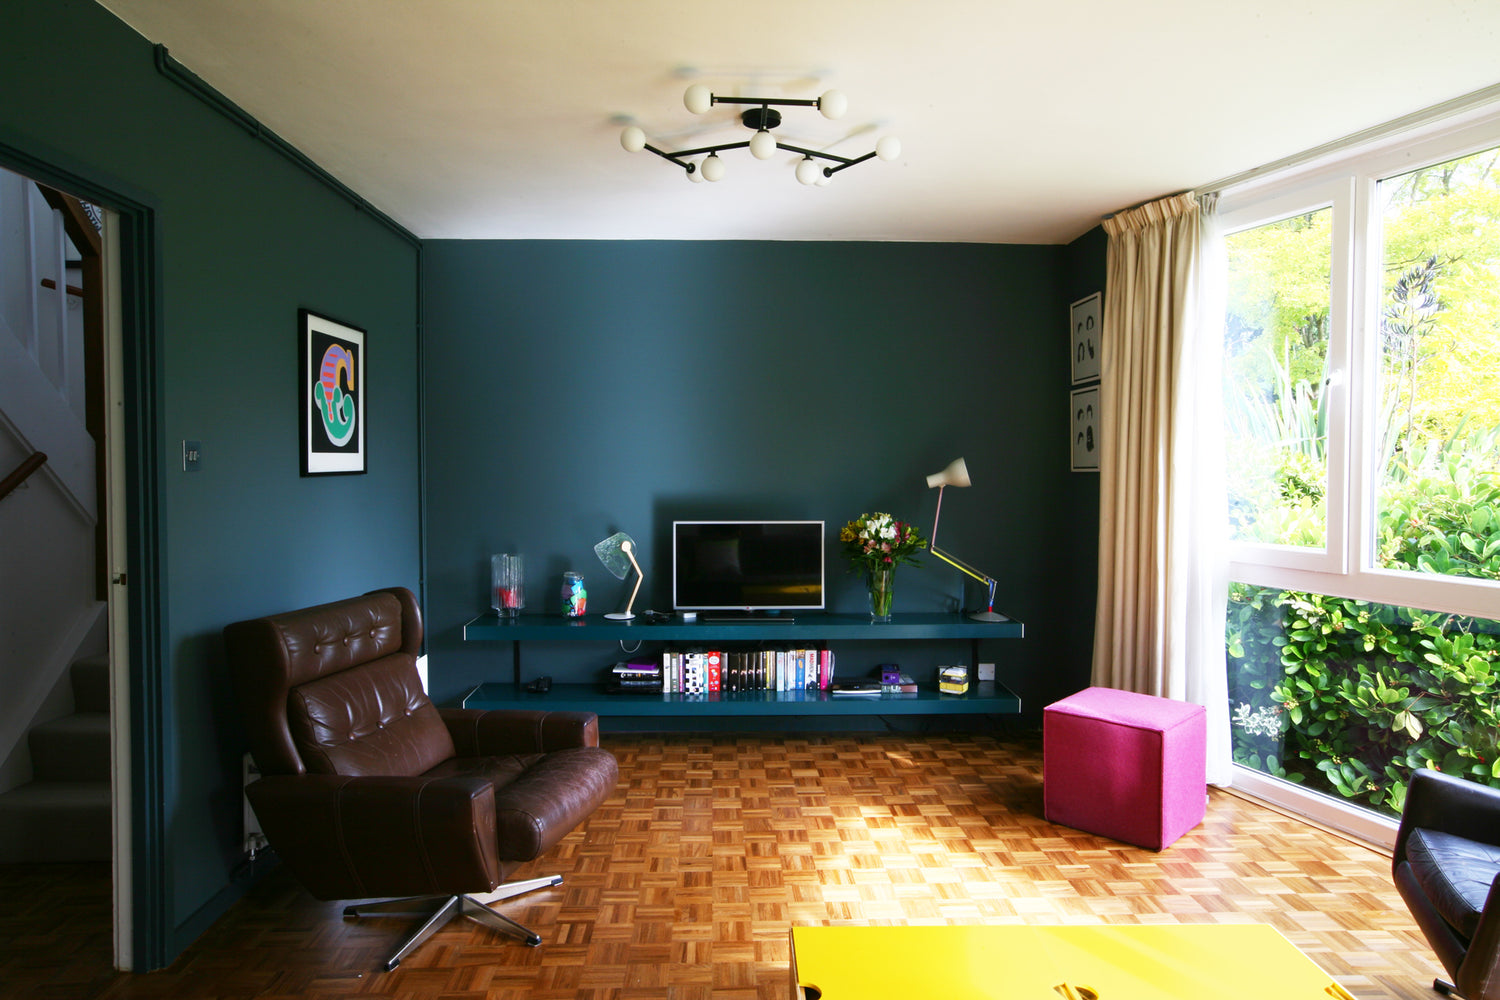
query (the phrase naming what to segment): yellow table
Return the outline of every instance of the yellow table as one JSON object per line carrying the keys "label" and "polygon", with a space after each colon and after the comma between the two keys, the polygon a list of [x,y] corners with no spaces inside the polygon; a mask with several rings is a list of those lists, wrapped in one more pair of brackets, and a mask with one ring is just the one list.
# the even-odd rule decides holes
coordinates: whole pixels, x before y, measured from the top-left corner
{"label": "yellow table", "polygon": [[880,1000],[884,998],[1003,998],[1013,1000],[1261,1000],[1353,1000],[1348,993],[1269,925],[1029,926],[794,927],[791,931],[791,980],[793,1000]]}

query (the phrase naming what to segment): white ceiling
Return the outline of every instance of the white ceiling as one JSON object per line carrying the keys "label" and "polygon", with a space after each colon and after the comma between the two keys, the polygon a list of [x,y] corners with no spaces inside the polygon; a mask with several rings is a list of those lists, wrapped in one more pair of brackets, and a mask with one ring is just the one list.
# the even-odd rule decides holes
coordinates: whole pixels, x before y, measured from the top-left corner
{"label": "white ceiling", "polygon": [[[760,239],[1062,243],[1092,228],[1103,214],[1162,194],[1199,186],[1500,82],[1500,0],[767,0],[101,0],[102,4],[384,212],[423,238]],[[840,173],[825,188],[798,185],[791,152],[763,162],[740,150],[724,154],[728,175],[718,183],[689,184],[681,170],[647,152],[627,154],[618,143],[623,122],[636,121],[654,146],[677,149],[749,138],[729,106],[695,117],[682,106],[683,90],[700,81],[721,95],[810,98],[837,87],[850,102],[845,118],[830,123],[809,109],[785,109],[781,140],[858,157],[887,132],[901,138],[903,153],[893,162],[873,160]]]}

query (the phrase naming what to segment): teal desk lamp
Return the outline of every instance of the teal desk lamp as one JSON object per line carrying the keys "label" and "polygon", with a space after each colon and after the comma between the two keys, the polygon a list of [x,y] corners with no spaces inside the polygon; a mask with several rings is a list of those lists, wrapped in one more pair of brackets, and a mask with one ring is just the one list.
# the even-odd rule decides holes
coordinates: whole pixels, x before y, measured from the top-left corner
{"label": "teal desk lamp", "polygon": [[971,483],[964,459],[960,457],[952,462],[942,471],[926,476],[928,488],[938,487],[939,497],[929,544],[929,552],[987,586],[987,609],[969,614],[971,620],[986,622],[1000,622],[1008,619],[992,610],[997,581],[963,561],[939,550],[936,544],[943,492],[946,486],[969,487]]}
{"label": "teal desk lamp", "polygon": [[630,620],[634,618],[632,608],[643,578],[643,573],[633,554],[636,545],[628,534],[619,532],[595,544],[594,550],[605,567],[618,579],[623,580],[630,568],[634,568],[637,578],[625,611],[608,613],[603,617],[613,620]]}

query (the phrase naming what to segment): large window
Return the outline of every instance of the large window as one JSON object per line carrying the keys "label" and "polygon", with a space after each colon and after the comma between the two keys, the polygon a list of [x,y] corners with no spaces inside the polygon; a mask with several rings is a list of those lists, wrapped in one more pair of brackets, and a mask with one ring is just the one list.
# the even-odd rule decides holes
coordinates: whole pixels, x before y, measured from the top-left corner
{"label": "large window", "polygon": [[1495,724],[1500,716],[1500,437],[1500,114],[1412,141],[1391,143],[1222,193],[1220,221],[1226,265],[1223,387],[1233,577],[1226,635],[1236,762],[1387,813],[1399,812],[1411,768],[1437,767],[1500,786]]}
{"label": "large window", "polygon": [[1380,180],[1378,188],[1382,283],[1375,322],[1380,354],[1373,435],[1377,501],[1375,563],[1384,568],[1493,580],[1500,579],[1500,171],[1500,149],[1493,148]]}
{"label": "large window", "polygon": [[1332,245],[1332,207],[1322,207],[1227,235],[1225,245],[1229,279],[1225,329],[1226,429],[1235,459],[1227,468],[1232,539],[1325,550],[1327,534],[1328,438],[1324,408],[1329,339]]}

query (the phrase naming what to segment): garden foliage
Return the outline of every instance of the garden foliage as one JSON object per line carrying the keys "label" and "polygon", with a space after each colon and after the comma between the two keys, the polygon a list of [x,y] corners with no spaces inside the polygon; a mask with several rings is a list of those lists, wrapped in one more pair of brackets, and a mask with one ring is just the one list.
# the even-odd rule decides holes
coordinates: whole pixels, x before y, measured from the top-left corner
{"label": "garden foliage", "polygon": [[[1385,606],[1348,598],[1235,584],[1231,589],[1226,633],[1236,762],[1397,815],[1401,810],[1411,770],[1432,767],[1500,787],[1500,622]],[[1377,539],[1383,566],[1500,581],[1500,476],[1500,432],[1493,430],[1428,448],[1408,459],[1385,489]]]}

